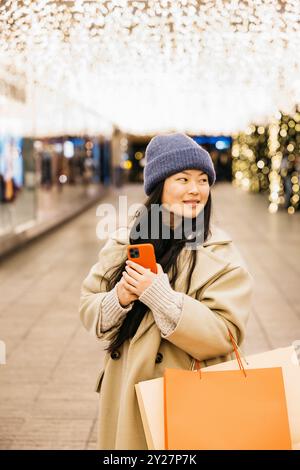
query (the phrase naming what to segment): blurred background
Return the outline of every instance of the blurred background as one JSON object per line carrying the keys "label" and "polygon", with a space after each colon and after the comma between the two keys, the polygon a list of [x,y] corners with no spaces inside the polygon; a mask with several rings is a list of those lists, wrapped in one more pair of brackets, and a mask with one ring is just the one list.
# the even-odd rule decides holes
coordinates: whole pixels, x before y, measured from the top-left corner
{"label": "blurred background", "polygon": [[211,153],[218,179],[212,190],[214,221],[229,232],[244,256],[255,281],[255,292],[245,349],[248,354],[289,345],[300,338],[299,280],[300,276],[300,54],[300,4],[298,0],[109,0],[0,0],[0,379],[0,449],[96,449],[98,395],[92,390],[103,359],[103,346],[85,332],[77,317],[80,284],[95,261],[104,242],[96,238],[97,205],[108,202],[118,208],[118,196],[127,195],[129,204],[144,201],[143,174],[146,145],[156,133],[185,132]]}

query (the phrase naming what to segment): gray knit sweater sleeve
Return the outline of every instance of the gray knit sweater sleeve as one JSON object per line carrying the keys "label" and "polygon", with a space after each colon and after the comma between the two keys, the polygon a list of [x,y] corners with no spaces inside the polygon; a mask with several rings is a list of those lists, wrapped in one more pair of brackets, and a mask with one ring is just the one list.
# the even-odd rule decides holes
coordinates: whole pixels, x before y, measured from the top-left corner
{"label": "gray knit sweater sleeve", "polygon": [[100,328],[101,334],[109,330],[114,326],[121,322],[129,311],[132,309],[133,303],[132,301],[125,309],[120,305],[117,293],[117,288],[118,282],[113,289],[109,292],[107,294],[103,299],[101,306],[101,324],[97,326]]}
{"label": "gray knit sweater sleeve", "polygon": [[[152,283],[140,296],[139,300],[149,307],[152,312],[157,325],[161,332],[162,336],[168,336],[176,328],[182,312],[183,298],[184,294],[174,291],[170,285],[167,273],[162,273],[156,277]],[[124,308],[120,305],[117,293],[117,284],[103,299],[101,307],[101,325],[97,325],[103,333],[122,321],[126,315],[132,308],[133,301],[128,307]]]}
{"label": "gray knit sweater sleeve", "polygon": [[156,277],[150,286],[139,296],[139,300],[146,304],[151,310],[157,325],[161,332],[162,336],[168,336],[176,327],[179,321],[182,311],[184,293],[175,292],[170,285],[167,273],[162,273]]}

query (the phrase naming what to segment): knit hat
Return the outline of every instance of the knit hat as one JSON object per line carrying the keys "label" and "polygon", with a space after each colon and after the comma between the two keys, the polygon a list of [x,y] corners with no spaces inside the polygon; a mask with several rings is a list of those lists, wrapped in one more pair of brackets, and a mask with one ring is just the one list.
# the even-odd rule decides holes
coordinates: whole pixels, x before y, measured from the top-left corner
{"label": "knit hat", "polygon": [[173,174],[186,169],[197,169],[201,170],[207,174],[210,186],[214,184],[216,177],[213,163],[211,157],[208,152],[199,145],[191,138],[184,134],[174,133],[173,134],[159,135],[151,139],[146,149],[146,163],[144,169],[144,189],[146,194],[149,195],[158,183]]}

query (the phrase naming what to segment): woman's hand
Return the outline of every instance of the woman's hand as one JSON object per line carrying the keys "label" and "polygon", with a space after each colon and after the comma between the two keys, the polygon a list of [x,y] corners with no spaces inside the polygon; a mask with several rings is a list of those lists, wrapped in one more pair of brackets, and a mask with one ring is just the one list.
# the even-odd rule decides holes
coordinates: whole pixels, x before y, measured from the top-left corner
{"label": "woman's hand", "polygon": [[127,287],[127,283],[123,277],[122,277],[116,288],[117,289],[117,293],[120,305],[124,308],[126,307],[132,302],[138,299],[138,296],[130,291]]}
{"label": "woman's hand", "polygon": [[145,289],[151,285],[155,278],[163,272],[163,270],[160,264],[156,264],[157,268],[157,274],[153,273],[150,269],[147,269],[136,263],[130,260],[127,260],[125,270],[122,275],[125,282],[124,287],[131,293],[139,297],[143,293]]}

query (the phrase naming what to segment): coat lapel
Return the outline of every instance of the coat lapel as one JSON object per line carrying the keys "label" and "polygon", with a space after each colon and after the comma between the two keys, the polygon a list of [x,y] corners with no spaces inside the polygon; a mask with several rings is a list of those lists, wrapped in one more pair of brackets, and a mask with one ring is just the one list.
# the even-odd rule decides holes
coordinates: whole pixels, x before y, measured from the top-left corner
{"label": "coat lapel", "polygon": [[[187,293],[188,295],[192,296],[202,287],[208,282],[223,271],[228,265],[230,263],[222,259],[204,247],[198,247],[196,255],[196,263],[191,278],[190,288]],[[190,254],[186,254],[181,256],[179,267],[181,267],[179,274],[175,283],[175,290],[177,291],[186,293],[186,285],[189,274],[189,269],[190,263],[189,258]]]}
{"label": "coat lapel", "polygon": [[[227,244],[233,241],[231,237],[221,229],[212,224],[211,229],[211,236],[202,244],[197,247],[196,262],[191,279],[190,287],[187,294],[193,296],[196,292],[199,289],[212,279],[223,271],[229,264],[229,262],[223,258],[217,255],[213,252],[213,248],[217,245]],[[180,274],[175,285],[175,289],[186,293],[186,283],[189,272],[189,257],[191,256],[189,248],[184,248],[181,254],[180,264],[181,264]]]}

